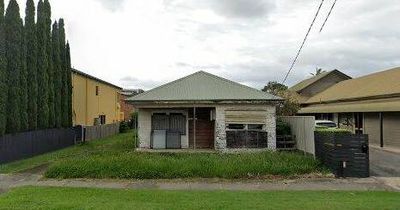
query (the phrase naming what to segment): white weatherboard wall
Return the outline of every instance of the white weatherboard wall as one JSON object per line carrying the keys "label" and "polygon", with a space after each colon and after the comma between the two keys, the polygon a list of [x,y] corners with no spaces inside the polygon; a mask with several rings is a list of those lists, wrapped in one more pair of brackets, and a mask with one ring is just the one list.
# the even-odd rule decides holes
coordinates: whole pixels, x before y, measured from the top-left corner
{"label": "white weatherboard wall", "polygon": [[290,125],[292,131],[292,135],[296,135],[296,143],[297,149],[313,155],[315,156],[315,144],[314,140],[315,122],[315,117],[313,116],[290,116],[286,117],[281,117],[282,120]]}

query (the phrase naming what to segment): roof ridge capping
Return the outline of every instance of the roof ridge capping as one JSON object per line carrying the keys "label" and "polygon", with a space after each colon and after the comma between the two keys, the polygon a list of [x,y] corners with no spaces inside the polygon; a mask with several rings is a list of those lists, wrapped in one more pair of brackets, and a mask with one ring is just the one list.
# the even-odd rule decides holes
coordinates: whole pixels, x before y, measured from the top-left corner
{"label": "roof ridge capping", "polygon": [[[144,100],[143,98],[150,95],[150,96],[155,92],[165,87],[169,87],[177,83],[198,75],[205,75],[206,77],[221,81],[227,84],[246,89],[249,91],[253,91],[258,94],[261,94],[265,96],[265,99],[257,99],[260,100],[282,100],[282,98],[273,95],[254,88],[235,82],[213,74],[207,72],[203,70],[201,70],[194,73],[193,73],[181,78],[162,85],[157,87],[138,95],[126,99],[127,101]],[[179,100],[177,99],[171,99],[171,101],[174,100]],[[210,97],[210,100],[218,100],[216,99],[211,99]],[[227,99],[223,99],[226,100],[230,100],[227,97]],[[231,100],[237,100],[233,98],[232,98]],[[164,99],[160,99],[161,102]],[[246,100],[245,98],[242,100]],[[194,100],[196,99],[191,99]]]}
{"label": "roof ridge capping", "polygon": [[195,75],[201,72],[203,72],[204,71],[199,71],[194,73],[193,73],[178,79],[174,80],[170,82],[164,83],[166,84],[161,85],[149,90],[135,96],[133,96],[129,98],[125,99],[127,100],[128,100],[128,101],[138,97],[141,97],[147,95],[151,93],[168,85],[170,85],[178,82]]}
{"label": "roof ridge capping", "polygon": [[206,72],[202,70],[200,71],[198,71],[204,73],[208,75],[219,79],[233,84],[235,85],[239,85],[245,88],[251,89],[251,90],[259,92],[269,96],[274,97],[279,100],[279,99],[283,99],[282,98],[269,93],[265,92],[261,90],[255,89],[257,88],[250,87],[246,85],[244,85],[240,83],[230,80],[227,79],[210,73]]}

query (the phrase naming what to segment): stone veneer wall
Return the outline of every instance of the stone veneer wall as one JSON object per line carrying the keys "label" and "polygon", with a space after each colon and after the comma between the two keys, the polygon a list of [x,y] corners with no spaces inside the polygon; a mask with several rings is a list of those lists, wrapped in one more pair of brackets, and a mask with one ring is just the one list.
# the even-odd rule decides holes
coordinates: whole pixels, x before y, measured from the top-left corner
{"label": "stone veneer wall", "polygon": [[216,111],[215,134],[215,149],[220,150],[225,150],[230,148],[227,148],[226,135],[225,111],[230,110],[249,110],[247,111],[255,110],[259,110],[261,109],[266,111],[266,116],[264,130],[268,132],[268,149],[276,150],[276,107],[273,105],[221,105],[216,107]]}

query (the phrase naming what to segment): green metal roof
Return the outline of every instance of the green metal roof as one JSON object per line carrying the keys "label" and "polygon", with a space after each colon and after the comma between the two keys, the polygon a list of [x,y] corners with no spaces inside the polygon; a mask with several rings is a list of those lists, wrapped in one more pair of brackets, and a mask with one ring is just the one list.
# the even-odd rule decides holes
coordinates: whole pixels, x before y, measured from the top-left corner
{"label": "green metal roof", "polygon": [[132,102],[159,101],[213,101],[236,100],[255,100],[260,101],[281,100],[281,98],[241,84],[219,77],[203,71],[200,71],[193,74],[153,89],[133,97],[127,99],[127,101]]}

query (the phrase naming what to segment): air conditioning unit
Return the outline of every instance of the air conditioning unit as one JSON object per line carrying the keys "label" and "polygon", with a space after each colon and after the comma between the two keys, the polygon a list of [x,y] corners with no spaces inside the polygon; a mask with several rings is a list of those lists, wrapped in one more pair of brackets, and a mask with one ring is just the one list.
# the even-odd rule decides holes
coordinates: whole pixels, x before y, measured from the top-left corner
{"label": "air conditioning unit", "polygon": [[100,125],[101,123],[101,122],[100,118],[94,118],[94,126]]}

